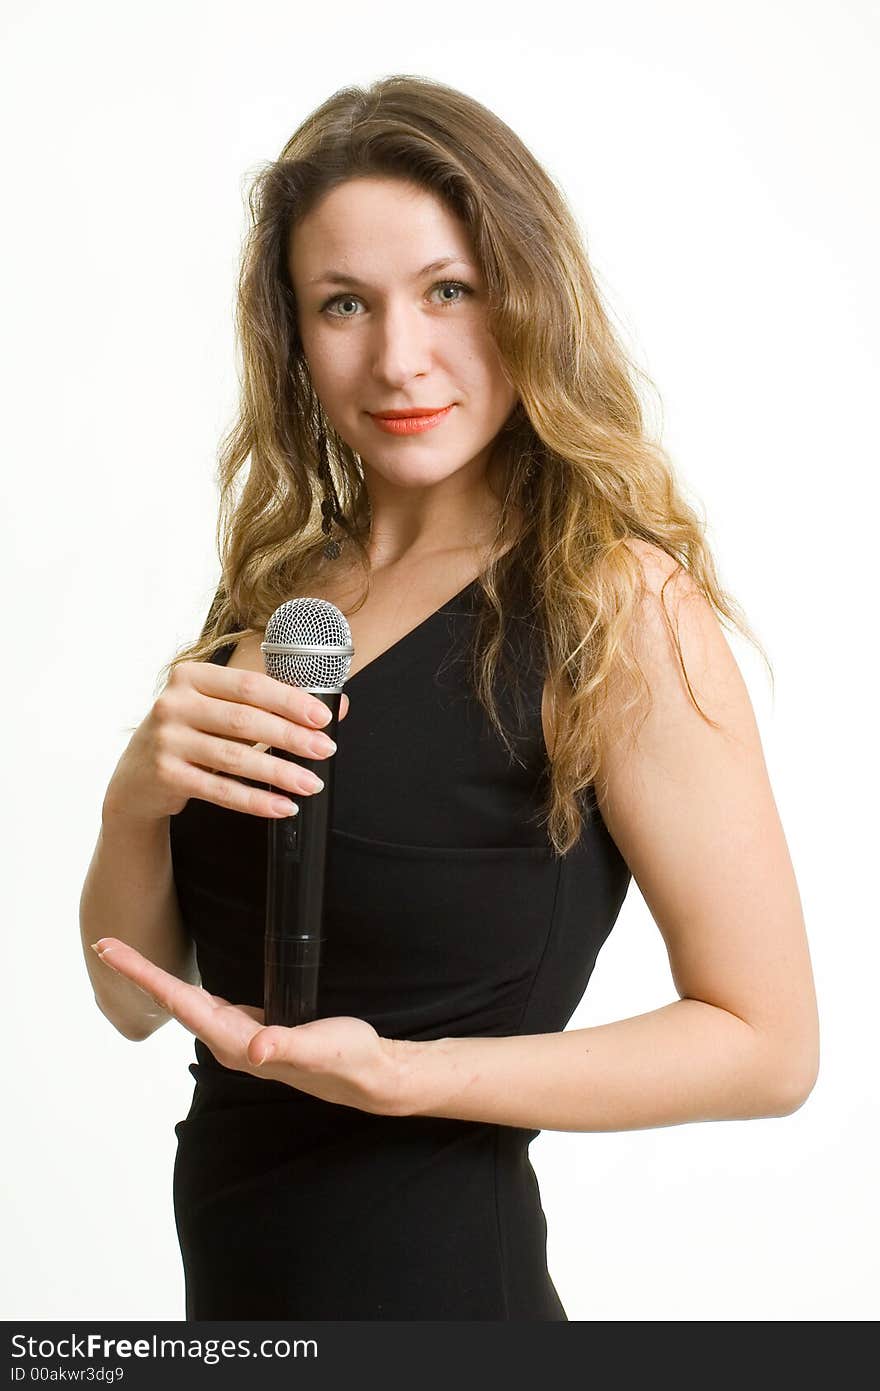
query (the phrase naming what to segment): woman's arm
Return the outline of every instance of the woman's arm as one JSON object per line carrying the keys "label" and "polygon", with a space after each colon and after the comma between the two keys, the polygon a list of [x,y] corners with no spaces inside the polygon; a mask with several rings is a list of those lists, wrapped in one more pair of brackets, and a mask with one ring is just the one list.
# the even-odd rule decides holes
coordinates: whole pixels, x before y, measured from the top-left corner
{"label": "woman's arm", "polygon": [[[635,639],[635,653],[652,692],[652,707],[635,741],[629,736],[603,748],[609,780],[599,807],[664,939],[679,1000],[646,1014],[589,1029],[534,1036],[396,1043],[401,1079],[395,1111],[571,1131],[656,1127],[688,1121],[788,1114],[802,1104],[814,1085],[819,1065],[819,1027],[814,986],[800,898],[746,687],[714,612],[685,572],[659,549],[637,542],[647,583]],[[707,725],[690,701],[661,605],[660,587],[671,573],[665,596],[695,697],[720,730]]]}
{"label": "woman's arm", "polygon": [[397,1055],[397,1092],[387,1108],[388,1114],[438,1116],[534,1129],[570,1131],[610,1131],[651,1128],[697,1121],[782,1116],[797,1110],[810,1090],[757,1031],[729,1011],[695,999],[682,999],[646,1014],[591,1028],[554,1033],[493,1038],[451,1038],[421,1043],[385,1040]]}
{"label": "woman's arm", "polygon": [[188,982],[198,983],[192,942],[182,922],[173,878],[169,836],[169,818],[141,822],[104,806],[99,836],[82,890],[79,913],[82,950],[98,1006],[119,1032],[132,1041],[143,1041],[172,1016],[154,1005],[136,985],[107,968],[90,949],[90,943],[110,934],[127,943],[172,974]]}

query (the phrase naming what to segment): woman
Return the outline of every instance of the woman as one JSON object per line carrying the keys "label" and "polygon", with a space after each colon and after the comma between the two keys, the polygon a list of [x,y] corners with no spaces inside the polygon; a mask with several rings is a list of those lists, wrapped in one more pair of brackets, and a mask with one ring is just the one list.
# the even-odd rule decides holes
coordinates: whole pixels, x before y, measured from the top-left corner
{"label": "woman", "polygon": [[[633,376],[601,305],[575,223],[554,184],[507,126],[468,96],[424,79],[396,77],[337,93],[313,113],[256,182],[238,297],[244,388],[240,418],[222,453],[222,580],[200,639],[174,658],[166,687],[133,737],[110,781],[80,914],[86,958],[99,1007],[126,1037],[142,1040],[173,1015],[196,1036],[193,1104],[177,1130],[174,1194],[190,1318],[562,1320],[567,1317],[546,1268],[545,1221],[527,1148],[540,1129],[611,1130],[792,1113],[811,1091],[819,1062],[816,1005],[801,905],[747,692],[717,620],[721,614],[751,636],[733,600],[720,589],[703,533],[660,447],[647,438]],[[273,609],[302,593],[330,599],[350,618],[355,652],[342,707],[327,874],[319,1018],[297,1029],[262,1026],[266,817],[289,814],[310,791],[303,769],[267,752],[280,747],[310,759],[332,756],[310,720],[319,702],[266,676],[259,645]],[[634,876],[664,938],[679,999],[634,1019],[563,1033],[618,912]]]}

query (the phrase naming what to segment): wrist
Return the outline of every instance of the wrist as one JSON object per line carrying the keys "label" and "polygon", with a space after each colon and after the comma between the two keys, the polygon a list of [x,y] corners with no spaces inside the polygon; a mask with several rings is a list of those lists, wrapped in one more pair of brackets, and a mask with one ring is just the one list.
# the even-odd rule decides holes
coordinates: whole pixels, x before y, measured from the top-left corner
{"label": "wrist", "polygon": [[158,842],[168,835],[170,817],[166,816],[156,817],[137,816],[120,808],[105,797],[101,812],[101,835],[106,840],[119,839],[123,840],[133,837],[140,839],[146,836],[153,836]]}
{"label": "wrist", "polygon": [[437,1040],[418,1041],[382,1039],[393,1065],[390,1082],[385,1095],[385,1114],[400,1116],[425,1115],[443,1115],[443,1104],[448,1102],[450,1092],[454,1089],[450,1082],[456,1075],[455,1055],[459,1040],[452,1038],[444,1038]]}

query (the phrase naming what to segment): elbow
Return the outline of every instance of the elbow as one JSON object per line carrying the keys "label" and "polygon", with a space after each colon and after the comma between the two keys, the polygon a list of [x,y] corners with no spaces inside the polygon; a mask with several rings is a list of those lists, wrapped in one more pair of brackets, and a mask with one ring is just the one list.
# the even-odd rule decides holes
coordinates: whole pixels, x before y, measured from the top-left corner
{"label": "elbow", "polygon": [[764,1028],[757,1024],[751,1024],[757,1045],[754,1055],[756,1092],[762,1099],[760,1111],[756,1111],[756,1116],[781,1117],[793,1114],[803,1106],[813,1091],[818,1079],[820,1064],[820,1042],[818,1018],[802,1021],[784,1027]]}
{"label": "elbow", "polygon": [[811,1058],[806,1062],[802,1057],[787,1066],[779,1075],[776,1095],[777,1099],[774,1114],[781,1117],[793,1114],[803,1106],[811,1094],[818,1079],[819,1067],[818,1058]]}
{"label": "elbow", "polygon": [[127,1040],[133,1042],[140,1042],[144,1041],[154,1033],[161,1025],[162,1020],[147,1028],[139,1027],[124,1027],[120,1025],[116,1026],[119,1033]]}
{"label": "elbow", "polygon": [[109,1013],[95,993],[95,1001],[100,1011],[117,1032],[128,1041],[135,1042],[142,1042],[152,1035],[171,1016],[165,1013],[161,1016],[141,1017],[137,1020],[118,1018]]}

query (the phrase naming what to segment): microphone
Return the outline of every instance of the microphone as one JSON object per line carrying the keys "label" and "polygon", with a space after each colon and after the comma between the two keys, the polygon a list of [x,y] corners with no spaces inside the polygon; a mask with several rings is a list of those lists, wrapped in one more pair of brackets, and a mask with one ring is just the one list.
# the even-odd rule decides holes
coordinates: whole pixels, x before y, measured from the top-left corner
{"label": "microphone", "polygon": [[[293,1026],[313,1020],[316,1015],[323,918],[324,883],[328,831],[332,818],[334,778],[337,753],[328,759],[309,760],[283,749],[271,748],[270,754],[307,767],[325,781],[322,790],[300,798],[298,815],[267,821],[267,889],[264,952],[264,1024]],[[354,653],[349,625],[343,613],[329,601],[305,596],[282,603],[271,615],[261,647],[268,676],[308,691],[330,708],[332,719],[322,730],[336,740],[342,691]],[[288,789],[273,789],[288,797]]]}

